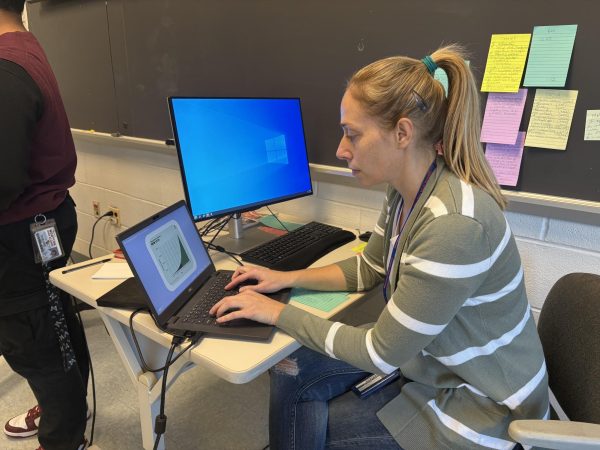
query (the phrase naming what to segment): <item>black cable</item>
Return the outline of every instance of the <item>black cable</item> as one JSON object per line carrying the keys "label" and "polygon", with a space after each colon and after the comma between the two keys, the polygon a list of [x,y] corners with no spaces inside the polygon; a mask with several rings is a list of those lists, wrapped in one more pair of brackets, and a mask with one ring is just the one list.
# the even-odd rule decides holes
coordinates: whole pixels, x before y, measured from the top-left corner
{"label": "black cable", "polygon": [[244,265],[241,260],[236,257],[240,256],[240,255],[233,252],[228,252],[230,251],[225,250],[225,248],[221,246],[209,243],[210,242],[203,241],[209,250],[212,250],[224,253],[235,261],[238,265],[242,266]]}
{"label": "black cable", "polygon": [[[141,308],[134,311],[130,316],[129,322],[130,330],[134,343],[137,352],[140,359],[141,365],[145,371],[155,373],[163,371],[165,368],[165,366],[155,369],[150,368],[145,361],[142,354],[135,332],[133,325],[133,319],[138,313],[144,311],[148,310],[145,308]],[[190,344],[181,351],[169,364],[174,364],[183,354],[195,344],[201,336],[201,334],[198,334],[190,340]],[[177,335],[173,335],[173,339],[179,339],[183,340],[186,337]]]}
{"label": "black cable", "polygon": [[[87,354],[90,372],[92,383],[92,395],[93,403],[92,416],[92,420],[89,445],[91,446],[93,443],[95,427],[97,402],[96,401],[96,394],[95,377],[93,367],[92,360],[82,319],[81,314],[77,305],[74,297],[71,295],[72,306],[76,312],[78,319],[79,319],[82,336]],[[86,422],[87,420],[87,410],[86,412]]]}
{"label": "black cable", "polygon": [[160,440],[166,429],[167,417],[164,413],[165,405],[166,390],[168,371],[169,368],[172,363],[171,361],[175,348],[182,341],[175,336],[174,336],[166,359],[164,367],[161,387],[160,406],[160,413],[156,416],[154,430],[156,437],[153,450],[157,450]]}
{"label": "black cable", "polygon": [[212,245],[214,241],[219,234],[222,230],[227,224],[229,220],[234,216],[231,215],[229,216],[227,216],[227,220],[223,220],[223,222],[216,232],[213,236],[209,243],[209,245]]}
{"label": "black cable", "polygon": [[109,211],[99,217],[98,218],[95,222],[92,227],[91,239],[90,240],[88,251],[89,258],[92,259],[92,245],[94,237],[95,232],[95,228],[98,223],[101,219],[105,217],[109,217],[113,216],[113,211]]}
{"label": "black cable", "polygon": [[266,207],[274,218],[281,224],[285,231],[287,231],[289,234],[290,231],[285,225],[273,212],[270,208],[271,207],[267,206]]}

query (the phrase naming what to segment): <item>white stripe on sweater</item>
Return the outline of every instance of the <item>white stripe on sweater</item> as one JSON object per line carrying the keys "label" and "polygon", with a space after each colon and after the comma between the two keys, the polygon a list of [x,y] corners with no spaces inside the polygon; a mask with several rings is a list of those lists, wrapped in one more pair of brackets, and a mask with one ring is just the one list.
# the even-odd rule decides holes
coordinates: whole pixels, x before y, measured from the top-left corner
{"label": "white stripe on sweater", "polygon": [[359,292],[364,290],[364,284],[362,279],[361,268],[361,254],[360,254],[356,256],[357,260],[357,291],[359,291]]}
{"label": "white stripe on sweater", "polygon": [[363,253],[362,252],[361,256],[365,263],[378,273],[382,275],[385,275],[385,270],[383,266],[380,266],[373,262]]}
{"label": "white stripe on sweater", "polygon": [[417,320],[403,312],[395,303],[393,297],[387,304],[387,309],[391,316],[399,323],[410,330],[418,333],[433,336],[437,335],[443,331],[447,324],[439,325],[431,324]]}
{"label": "white stripe on sweater", "polygon": [[474,217],[474,196],[472,187],[468,184],[461,180],[460,180],[462,195],[462,215],[470,217]]}
{"label": "white stripe on sweater", "polygon": [[425,204],[424,207],[429,209],[436,218],[443,215],[447,215],[448,213],[447,209],[443,202],[439,198],[435,196],[430,196],[430,197]]}
{"label": "white stripe on sweater", "polygon": [[499,338],[489,341],[486,345],[478,347],[470,347],[463,350],[452,355],[446,356],[435,356],[423,350],[424,355],[432,357],[447,366],[456,366],[462,364],[475,358],[481,356],[489,355],[495,352],[499,348],[509,344],[521,333],[530,317],[530,309],[527,307],[525,314],[519,323],[511,330],[507,332]]}
{"label": "white stripe on sweater", "polygon": [[418,270],[433,276],[456,279],[472,277],[480,274],[490,269],[495,262],[505,249],[510,239],[511,234],[507,222],[506,229],[503,238],[491,256],[477,263],[469,264],[448,264],[435,262],[404,253],[401,258],[401,263],[411,265]]}
{"label": "white stripe on sweater", "polygon": [[380,235],[378,236],[383,236],[384,234],[384,230],[377,224],[375,224],[374,230],[373,230],[375,234]]}
{"label": "white stripe on sweater", "polygon": [[342,325],[342,323],[338,322],[334,322],[330,328],[327,334],[325,341],[325,350],[328,355],[333,358],[337,359],[333,351],[333,347],[335,336],[337,332]]}
{"label": "white stripe on sweater", "polygon": [[398,368],[389,364],[382,359],[378,354],[375,349],[373,345],[372,338],[372,329],[369,329],[366,334],[366,346],[367,350],[372,362],[378,369],[387,374],[392,372]]}
{"label": "white stripe on sweater", "polygon": [[515,446],[514,442],[509,441],[494,437],[479,433],[472,429],[440,410],[433,398],[427,404],[434,412],[443,425],[450,429],[464,438],[479,445],[490,448],[507,450],[511,449]]}
{"label": "white stripe on sweater", "polygon": [[476,297],[471,298],[466,301],[463,306],[476,306],[485,303],[489,303],[497,300],[504,297],[512,292],[519,287],[523,278],[523,270],[521,266],[516,276],[505,286],[498,291],[493,293],[483,295]]}
{"label": "white stripe on sweater", "polygon": [[502,402],[512,410],[516,409],[516,408],[522,404],[543,380],[546,373],[546,366],[544,361],[541,367],[534,377],[521,388],[516,392]]}

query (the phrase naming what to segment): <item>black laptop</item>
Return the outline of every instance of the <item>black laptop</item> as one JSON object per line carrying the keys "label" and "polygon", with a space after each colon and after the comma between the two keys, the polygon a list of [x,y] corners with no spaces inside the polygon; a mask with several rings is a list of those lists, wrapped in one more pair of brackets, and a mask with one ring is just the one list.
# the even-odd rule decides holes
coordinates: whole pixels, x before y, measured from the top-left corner
{"label": "black laptop", "polygon": [[[151,313],[161,328],[178,332],[203,332],[217,335],[264,340],[269,339],[274,327],[245,319],[238,319],[225,324],[219,324],[208,312],[212,305],[227,295],[235,295],[237,290],[225,291],[224,287],[231,279],[233,271],[216,270],[214,265],[200,237],[184,201],[180,201],[123,232],[117,236],[117,240],[137,280],[143,288]],[[289,300],[290,290],[285,290],[268,296],[284,303]]]}

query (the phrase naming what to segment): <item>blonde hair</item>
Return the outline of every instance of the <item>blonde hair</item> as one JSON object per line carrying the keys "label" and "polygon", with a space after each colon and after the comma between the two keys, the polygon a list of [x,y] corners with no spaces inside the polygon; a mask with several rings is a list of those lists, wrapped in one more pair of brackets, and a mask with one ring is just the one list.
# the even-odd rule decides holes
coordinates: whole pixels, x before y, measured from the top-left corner
{"label": "blonde hair", "polygon": [[400,118],[407,117],[413,121],[421,139],[432,146],[441,141],[446,165],[459,178],[482,189],[490,195],[503,210],[506,206],[506,201],[486,159],[480,142],[481,116],[478,90],[473,76],[465,61],[465,52],[459,45],[450,45],[437,50],[430,55],[435,64],[446,72],[448,79],[448,94],[447,99],[442,84],[436,80],[422,61],[400,56],[382,59],[370,64],[356,72],[349,81],[347,88],[372,117],[376,118],[385,129],[393,129]]}

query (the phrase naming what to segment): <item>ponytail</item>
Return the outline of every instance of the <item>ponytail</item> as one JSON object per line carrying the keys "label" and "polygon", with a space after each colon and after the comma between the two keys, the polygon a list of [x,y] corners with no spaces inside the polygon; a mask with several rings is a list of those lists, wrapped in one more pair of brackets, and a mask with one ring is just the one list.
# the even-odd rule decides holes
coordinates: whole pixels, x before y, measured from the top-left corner
{"label": "ponytail", "polygon": [[[464,52],[459,45],[451,45],[439,49],[423,60],[397,56],[375,61],[354,74],[348,83],[348,88],[370,115],[378,120],[384,128],[393,129],[400,118],[408,117],[415,123],[420,132],[420,138],[427,144],[435,147],[442,142],[444,160],[449,169],[459,178],[482,189],[494,199],[501,209],[506,208],[506,201],[484,155],[480,140],[481,118],[478,90],[472,74],[464,60]],[[447,74],[449,83],[447,99],[442,84],[433,78],[435,66],[442,68]]]}
{"label": "ponytail", "polygon": [[480,140],[481,120],[481,114],[478,90],[474,78],[463,57],[464,53],[458,45],[450,45],[434,52],[431,56],[435,63],[446,72],[449,81],[447,114],[443,131],[443,156],[447,166],[459,178],[480,188],[489,194],[503,210],[507,203],[502,193],[495,177],[485,157]]}

